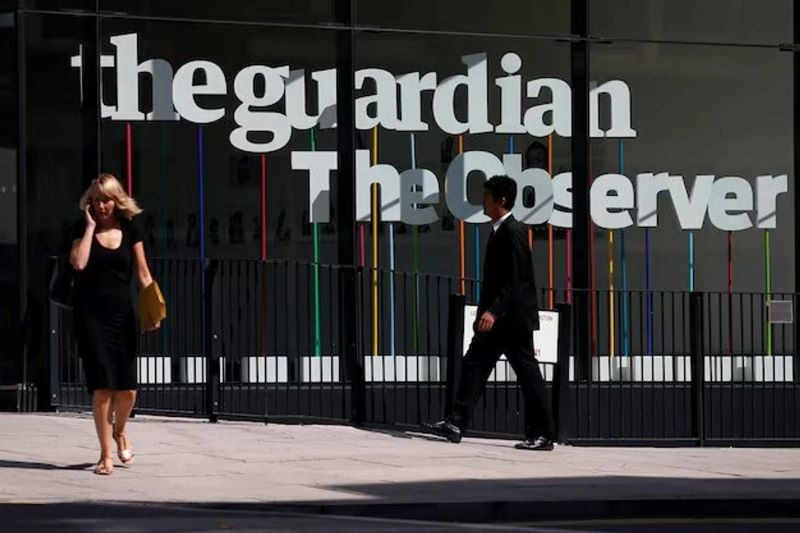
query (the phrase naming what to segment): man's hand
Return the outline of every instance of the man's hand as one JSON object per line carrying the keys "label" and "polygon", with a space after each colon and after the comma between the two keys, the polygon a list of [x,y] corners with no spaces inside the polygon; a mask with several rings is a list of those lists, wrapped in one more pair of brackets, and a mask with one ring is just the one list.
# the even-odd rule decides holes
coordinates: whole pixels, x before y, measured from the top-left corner
{"label": "man's hand", "polygon": [[476,330],[479,332],[488,332],[493,328],[496,318],[493,314],[486,310],[479,318],[476,322]]}

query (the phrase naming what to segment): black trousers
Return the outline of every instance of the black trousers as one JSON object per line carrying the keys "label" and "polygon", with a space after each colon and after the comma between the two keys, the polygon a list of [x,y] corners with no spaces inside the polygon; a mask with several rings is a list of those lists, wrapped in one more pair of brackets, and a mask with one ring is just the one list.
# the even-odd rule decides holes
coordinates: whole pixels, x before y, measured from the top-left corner
{"label": "black trousers", "polygon": [[464,430],[468,425],[477,402],[484,390],[487,381],[501,354],[505,354],[516,375],[523,394],[525,411],[525,430],[527,439],[543,436],[552,440],[556,437],[555,426],[549,404],[546,385],[534,355],[532,331],[523,326],[511,325],[498,320],[489,332],[476,332],[463,360],[460,380],[453,410],[447,418],[454,424]]}

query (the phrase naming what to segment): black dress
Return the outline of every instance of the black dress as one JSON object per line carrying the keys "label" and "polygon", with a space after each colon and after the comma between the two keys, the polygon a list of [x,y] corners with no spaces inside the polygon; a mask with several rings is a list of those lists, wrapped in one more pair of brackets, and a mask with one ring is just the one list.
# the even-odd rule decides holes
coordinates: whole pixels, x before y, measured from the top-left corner
{"label": "black dress", "polygon": [[[115,249],[109,249],[100,244],[95,234],[92,241],[89,260],[84,270],[77,274],[74,310],[74,330],[78,352],[83,361],[88,390],[90,394],[97,389],[124,390],[136,390],[136,353],[138,332],[131,287],[133,271],[133,245],[143,239],[137,224],[123,220],[121,224],[122,238],[120,246]],[[85,231],[85,219],[75,222],[73,239],[81,239]]]}

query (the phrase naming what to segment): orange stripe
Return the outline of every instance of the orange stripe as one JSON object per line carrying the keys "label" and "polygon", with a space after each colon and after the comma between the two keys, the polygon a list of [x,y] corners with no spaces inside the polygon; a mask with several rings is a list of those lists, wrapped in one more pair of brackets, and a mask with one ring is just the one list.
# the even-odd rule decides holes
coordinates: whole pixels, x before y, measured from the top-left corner
{"label": "orange stripe", "polygon": [[[460,294],[465,294],[466,290],[465,276],[466,274],[465,227],[465,223],[462,219],[459,223],[459,248],[460,270]],[[459,155],[463,155],[463,135],[458,135],[458,151]]]}
{"label": "orange stripe", "polygon": [[[548,224],[548,280],[549,296],[548,301],[550,309],[554,309],[554,233],[552,224]],[[548,172],[551,178],[553,177],[553,158],[552,135],[551,133],[548,137]]]}

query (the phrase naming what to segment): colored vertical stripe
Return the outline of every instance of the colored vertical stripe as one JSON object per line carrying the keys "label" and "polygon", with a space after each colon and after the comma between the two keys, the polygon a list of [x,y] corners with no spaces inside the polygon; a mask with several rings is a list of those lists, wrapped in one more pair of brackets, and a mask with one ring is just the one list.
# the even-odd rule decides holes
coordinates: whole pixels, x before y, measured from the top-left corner
{"label": "colored vertical stripe", "polygon": [[[413,318],[412,323],[413,337],[412,342],[415,355],[418,350],[418,346],[419,326],[418,322],[419,318],[419,230],[418,226],[414,225],[412,231],[412,236],[414,280],[414,293],[412,298]],[[415,133],[410,133],[411,168],[416,170],[416,160],[415,137]]]}
{"label": "colored vertical stripe", "polygon": [[[570,229],[566,229],[566,244],[565,248],[566,264],[566,289],[567,303],[572,303],[572,237]],[[574,220],[574,214],[573,216],[573,222]]]}
{"label": "colored vertical stripe", "polygon": [[[260,240],[260,257],[261,261],[267,261],[267,203],[266,158],[266,154],[261,153],[259,158],[260,164],[260,213],[261,217]],[[266,356],[267,340],[267,281],[266,276],[264,276],[260,298],[261,334],[261,354]]]}
{"label": "colored vertical stripe", "polygon": [[571,230],[567,228],[566,233],[566,278],[567,303],[572,303],[572,245]]}
{"label": "colored vertical stripe", "polygon": [[[206,251],[205,248],[205,211],[204,200],[205,198],[204,151],[203,126],[198,126],[197,135],[197,142],[198,172],[197,176],[198,184],[198,209],[199,213],[198,220],[198,234],[199,250],[201,294],[201,302],[205,302],[206,295],[205,290],[206,285],[205,264]],[[202,313],[203,317],[206,316]]]}
{"label": "colored vertical stripe", "polygon": [[[466,282],[465,284],[466,272],[465,229],[465,222],[461,219],[458,226],[459,254],[460,291],[460,295],[465,295]],[[459,155],[463,154],[463,135],[458,135],[458,151]]]}
{"label": "colored vertical stripe", "polygon": [[[590,269],[590,299],[591,303],[590,318],[591,342],[591,355],[597,355],[597,329],[598,321],[597,310],[596,263],[596,243],[594,233],[594,223],[590,215],[589,217],[588,228],[590,261],[589,265]],[[594,179],[592,168],[592,153],[590,144],[589,151],[589,173],[588,177],[590,189]]]}
{"label": "colored vertical stripe", "polygon": [[[161,209],[161,213],[164,218],[163,237],[161,240],[161,250],[160,255],[166,259],[168,252],[168,239],[169,233],[167,223],[169,219],[169,214],[168,189],[167,182],[168,178],[167,165],[167,148],[166,125],[161,123],[159,133],[159,150],[161,197],[162,202]],[[169,340],[169,321],[165,320],[162,324],[162,353],[168,353]],[[164,275],[160,282],[164,294],[169,294],[170,289],[169,284],[169,276]]]}
{"label": "colored vertical stripe", "polygon": [[[372,354],[377,357],[379,341],[378,336],[379,314],[378,303],[379,305],[378,282],[378,241],[379,219],[378,190],[378,184],[371,184],[371,191],[372,202],[371,217],[372,241],[372,273],[371,277],[372,291]],[[376,166],[378,159],[378,153],[377,148],[378,136],[377,125],[372,132],[372,164]]]}
{"label": "colored vertical stripe", "polygon": [[395,294],[394,271],[395,273],[394,227],[392,223],[388,223],[389,237],[389,315],[390,336],[389,341],[390,355],[394,357],[395,353],[396,332],[395,329]]}
{"label": "colored vertical stripe", "polygon": [[[312,222],[313,246],[314,280],[314,336],[315,356],[321,357],[321,323],[320,300],[320,262],[321,258],[319,236],[319,223]],[[316,151],[315,133],[313,127],[310,129],[310,148],[312,152]]]}
{"label": "colored vertical stripe", "polygon": [[689,231],[688,236],[688,290],[693,293],[694,289],[695,273],[694,270],[695,263],[694,254],[694,235],[692,231]]}
{"label": "colored vertical stripe", "polygon": [[[769,301],[771,297],[771,273],[770,258],[771,254],[770,235],[770,231],[765,228],[764,235],[764,253],[765,275],[766,300]],[[772,330],[771,323],[767,320],[766,329],[766,347],[768,356],[772,356]]]}
{"label": "colored vertical stripe", "polygon": [[727,278],[728,300],[728,355],[732,355],[733,351],[733,309],[732,311],[733,291],[733,234],[729,231],[727,235]]}
{"label": "colored vertical stripe", "polygon": [[[206,289],[206,270],[205,260],[206,256],[205,243],[205,208],[204,204],[205,196],[204,151],[203,126],[198,126],[197,135],[197,155],[198,159],[197,163],[198,169],[197,177],[198,183],[198,209],[199,213],[198,220],[199,263],[200,283],[200,301],[201,309],[206,309],[207,296]],[[201,343],[206,361],[205,368],[207,379],[210,379],[212,358],[208,356],[211,348],[203,339]],[[201,331],[205,331],[208,326],[206,322],[206,313],[201,312]]]}
{"label": "colored vertical stripe", "polygon": [[645,279],[646,313],[646,354],[651,356],[653,343],[652,342],[652,305],[651,282],[651,264],[650,241],[650,235],[649,228],[645,228]]}
{"label": "colored vertical stripe", "polygon": [[267,261],[267,215],[266,190],[267,185],[266,178],[266,155],[262,153],[260,156],[260,184],[261,188],[260,201],[261,227],[260,237],[261,251],[261,261]]}
{"label": "colored vertical stripe", "polygon": [[363,268],[366,264],[365,241],[366,241],[365,234],[365,230],[366,224],[362,222],[359,226],[359,246],[360,250],[359,259],[359,266]]}
{"label": "colored vertical stripe", "polygon": [[[480,268],[480,233],[479,226],[475,224],[474,231],[474,240],[473,244],[474,250],[475,274],[475,279],[479,280],[481,275]],[[479,282],[476,282],[474,288],[474,296],[476,303],[479,298],[479,291],[480,289]]]}
{"label": "colored vertical stripe", "polygon": [[133,185],[132,152],[132,127],[131,123],[126,123],[126,170],[127,192],[128,196],[133,196]]}
{"label": "colored vertical stripe", "polygon": [[[555,303],[554,259],[554,228],[548,221],[548,245],[547,249],[548,263],[548,303],[550,309],[555,309]],[[548,153],[548,173],[552,181],[553,174],[553,156],[552,133],[548,137],[547,149]]]}
{"label": "colored vertical stripe", "polygon": [[[620,232],[621,275],[622,305],[622,311],[623,353],[625,356],[629,355],[629,300],[627,292],[627,265],[626,250],[625,231],[623,228]],[[624,165],[624,145],[621,138],[618,143],[619,151],[618,157],[619,173],[624,175],[625,168]]]}
{"label": "colored vertical stripe", "polygon": [[198,126],[197,143],[198,141],[198,192],[199,196],[198,203],[199,208],[198,229],[199,253],[201,261],[204,261],[206,256],[205,243],[205,208],[204,203],[205,193],[204,188],[205,184],[204,163],[204,143],[203,130],[202,126]]}
{"label": "colored vertical stripe", "polygon": [[465,222],[461,219],[459,222],[459,229],[458,233],[460,256],[459,266],[460,276],[460,294],[465,295],[465,285],[466,287],[465,278],[466,263],[465,252]]}
{"label": "colored vertical stripe", "polygon": [[611,357],[615,357],[615,314],[614,291],[614,234],[613,230],[608,230],[608,265],[609,287],[609,347],[610,351],[609,353]]}

